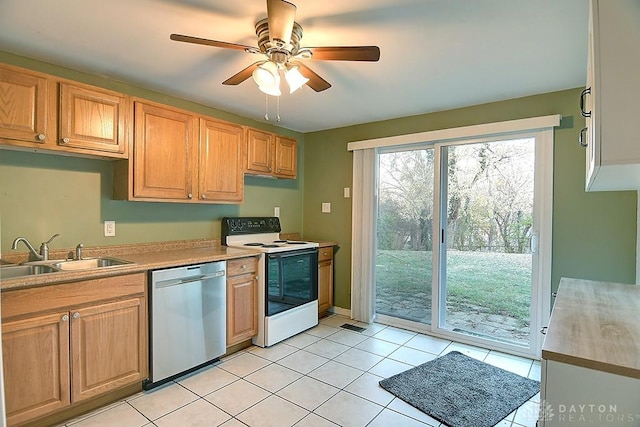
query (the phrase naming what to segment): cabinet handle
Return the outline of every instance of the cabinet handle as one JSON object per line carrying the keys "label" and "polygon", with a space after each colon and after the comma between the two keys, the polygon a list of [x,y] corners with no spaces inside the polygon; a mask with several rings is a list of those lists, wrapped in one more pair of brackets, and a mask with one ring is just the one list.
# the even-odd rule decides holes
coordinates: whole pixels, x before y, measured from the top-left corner
{"label": "cabinet handle", "polygon": [[279,167],[277,170],[277,173],[280,173],[281,171],[281,170]]}
{"label": "cabinet handle", "polygon": [[71,140],[67,137],[63,137],[65,138],[62,138],[61,143],[64,144],[68,144],[70,141]]}
{"label": "cabinet handle", "polygon": [[61,321],[65,322],[69,320],[69,318],[68,314],[66,314],[62,316]]}
{"label": "cabinet handle", "polygon": [[579,136],[578,142],[581,147],[587,147],[588,145],[588,144],[585,137],[584,136],[586,132],[588,129],[588,127],[585,127],[581,129]]}
{"label": "cabinet handle", "polygon": [[328,254],[328,252],[323,252],[323,256],[327,256]]}
{"label": "cabinet handle", "polygon": [[47,137],[43,134],[41,133],[37,135],[37,139],[40,141],[44,141],[46,138]]}
{"label": "cabinet handle", "polygon": [[80,313],[79,312],[75,312],[73,315],[74,320],[75,319],[78,319],[80,317]]}
{"label": "cabinet handle", "polygon": [[587,112],[584,110],[585,104],[585,99],[586,95],[591,94],[591,88],[587,88],[582,91],[582,92],[580,96],[580,111],[582,116],[585,117],[591,117],[591,112]]}
{"label": "cabinet handle", "polygon": [[270,173],[272,171],[272,167],[270,167],[268,169]]}
{"label": "cabinet handle", "polygon": [[548,327],[546,326],[544,327],[542,327],[540,331],[541,334],[546,335]]}
{"label": "cabinet handle", "polygon": [[202,196],[202,199],[206,199],[207,198],[206,194],[202,194],[201,198]]}
{"label": "cabinet handle", "polygon": [[241,268],[242,270],[246,270],[247,266],[246,265],[242,265]]}
{"label": "cabinet handle", "polygon": [[192,199],[193,198],[193,194],[192,193],[188,193],[187,197],[188,199]]}

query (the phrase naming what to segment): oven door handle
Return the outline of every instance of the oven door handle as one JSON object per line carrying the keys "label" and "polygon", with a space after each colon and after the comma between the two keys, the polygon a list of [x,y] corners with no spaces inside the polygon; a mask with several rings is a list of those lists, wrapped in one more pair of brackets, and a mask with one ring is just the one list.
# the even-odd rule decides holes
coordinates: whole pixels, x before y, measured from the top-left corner
{"label": "oven door handle", "polygon": [[311,250],[296,250],[274,253],[268,253],[266,254],[269,259],[273,259],[286,258],[296,256],[306,255],[310,255],[318,253],[318,249],[316,248]]}

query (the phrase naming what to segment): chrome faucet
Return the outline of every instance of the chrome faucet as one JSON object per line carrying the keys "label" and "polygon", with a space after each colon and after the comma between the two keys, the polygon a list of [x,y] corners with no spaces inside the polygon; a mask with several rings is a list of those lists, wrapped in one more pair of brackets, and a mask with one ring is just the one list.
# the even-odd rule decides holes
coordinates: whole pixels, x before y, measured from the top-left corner
{"label": "chrome faucet", "polygon": [[59,234],[54,234],[48,241],[41,243],[39,254],[27,239],[23,237],[19,237],[14,240],[12,244],[12,249],[16,250],[19,242],[23,242],[27,247],[34,258],[38,260],[47,261],[49,260],[49,248],[48,244],[55,238],[59,236]]}
{"label": "chrome faucet", "polygon": [[75,260],[82,260],[82,251],[83,245],[84,244],[80,243],[76,246],[75,251]]}

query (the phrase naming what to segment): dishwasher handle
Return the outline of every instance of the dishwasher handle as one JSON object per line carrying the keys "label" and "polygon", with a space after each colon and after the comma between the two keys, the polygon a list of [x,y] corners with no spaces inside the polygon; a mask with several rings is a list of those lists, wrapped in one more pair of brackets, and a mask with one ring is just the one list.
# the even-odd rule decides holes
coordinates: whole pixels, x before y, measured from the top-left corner
{"label": "dishwasher handle", "polygon": [[185,284],[195,282],[203,281],[225,276],[226,272],[227,271],[223,270],[212,274],[208,274],[179,279],[168,280],[164,281],[160,281],[155,283],[155,288],[158,289],[163,288]]}

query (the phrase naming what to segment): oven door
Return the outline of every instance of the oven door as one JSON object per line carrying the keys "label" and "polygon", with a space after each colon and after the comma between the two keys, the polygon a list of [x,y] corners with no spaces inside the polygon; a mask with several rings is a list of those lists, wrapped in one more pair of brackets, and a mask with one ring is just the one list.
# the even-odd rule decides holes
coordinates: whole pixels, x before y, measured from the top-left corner
{"label": "oven door", "polygon": [[269,316],[294,308],[312,301],[317,300],[318,260],[318,248],[307,250],[298,250],[266,254],[266,264],[265,285],[267,289],[265,301],[265,314]]}

